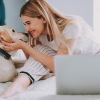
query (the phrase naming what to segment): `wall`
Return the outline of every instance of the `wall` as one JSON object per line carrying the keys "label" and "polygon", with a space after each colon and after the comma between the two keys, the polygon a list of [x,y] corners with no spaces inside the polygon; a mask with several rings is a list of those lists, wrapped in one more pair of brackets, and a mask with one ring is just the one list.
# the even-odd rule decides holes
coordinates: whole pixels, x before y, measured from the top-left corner
{"label": "wall", "polygon": [[[82,17],[92,26],[93,24],[93,0],[45,0],[47,1],[52,5],[57,8],[61,11],[69,14],[73,14],[78,15]],[[19,16],[19,12],[21,7],[26,1],[27,0],[3,0],[5,5],[5,9],[6,13],[5,11],[6,17],[6,24],[11,26],[15,28],[15,30],[20,31],[25,31],[25,29],[23,25]]]}
{"label": "wall", "polygon": [[20,9],[22,6],[26,1],[27,0],[3,0],[4,2],[5,7],[5,11],[6,19],[5,18],[6,25],[12,26],[16,31],[21,31],[19,32],[24,31],[25,31],[25,29],[23,25],[19,16]]}
{"label": "wall", "polygon": [[65,12],[65,13],[78,15],[82,17],[92,26],[93,26],[93,0],[45,0],[47,1],[61,11]]}

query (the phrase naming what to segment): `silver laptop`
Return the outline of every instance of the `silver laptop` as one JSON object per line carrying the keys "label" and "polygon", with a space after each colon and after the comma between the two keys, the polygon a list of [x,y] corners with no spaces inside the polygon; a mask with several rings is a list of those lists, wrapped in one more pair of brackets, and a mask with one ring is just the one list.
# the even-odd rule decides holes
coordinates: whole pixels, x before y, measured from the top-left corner
{"label": "silver laptop", "polygon": [[55,56],[54,61],[55,66],[56,82],[57,94],[100,94],[100,55],[76,55],[66,56],[62,56],[58,55],[60,56]]}

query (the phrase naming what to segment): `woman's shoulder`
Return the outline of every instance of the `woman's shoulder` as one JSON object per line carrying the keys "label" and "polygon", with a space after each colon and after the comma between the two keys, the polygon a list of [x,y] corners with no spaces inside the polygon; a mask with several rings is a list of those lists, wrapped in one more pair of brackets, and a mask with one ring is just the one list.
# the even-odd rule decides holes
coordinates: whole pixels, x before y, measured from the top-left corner
{"label": "woman's shoulder", "polygon": [[62,34],[65,38],[70,39],[78,37],[80,34],[80,32],[78,26],[74,23],[70,23],[69,25],[65,27],[62,33]]}
{"label": "woman's shoulder", "polygon": [[82,29],[82,27],[80,23],[74,20],[73,21],[69,21],[71,22],[67,24],[62,32],[63,35],[66,35],[71,34],[69,35],[73,34],[71,35],[77,35],[75,34],[81,33]]}
{"label": "woman's shoulder", "polygon": [[72,17],[70,22],[67,24],[62,32],[62,36],[63,35],[68,38],[79,37],[85,35],[83,36],[87,36],[87,34],[92,33],[92,29],[91,28],[86,21],[82,18],[78,16],[74,16],[76,17]]}
{"label": "woman's shoulder", "polygon": [[89,26],[87,22],[81,17],[76,15],[67,15],[66,18],[70,20],[69,23],[67,23],[64,29],[64,30],[68,28],[74,28],[81,29],[81,28]]}
{"label": "woman's shoulder", "polygon": [[75,15],[67,15],[66,18],[67,19],[71,20],[68,22],[63,30],[63,31],[67,31],[69,29],[75,29],[80,31],[85,30],[87,30],[91,28],[91,27],[82,17]]}

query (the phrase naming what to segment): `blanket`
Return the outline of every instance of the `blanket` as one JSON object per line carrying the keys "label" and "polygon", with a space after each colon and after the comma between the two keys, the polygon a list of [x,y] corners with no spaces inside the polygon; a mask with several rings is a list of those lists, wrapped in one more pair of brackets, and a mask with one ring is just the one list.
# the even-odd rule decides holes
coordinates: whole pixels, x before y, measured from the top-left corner
{"label": "blanket", "polygon": [[[51,95],[56,93],[55,77],[55,76],[52,77],[45,80],[41,80],[37,82],[36,82],[28,87],[26,90],[21,93],[17,94],[16,95],[9,98],[6,100],[32,100],[37,97],[40,96]],[[0,83],[0,91],[1,93],[4,89],[5,88],[11,84],[13,82],[8,82],[4,83]],[[1,98],[0,100],[2,100]]]}

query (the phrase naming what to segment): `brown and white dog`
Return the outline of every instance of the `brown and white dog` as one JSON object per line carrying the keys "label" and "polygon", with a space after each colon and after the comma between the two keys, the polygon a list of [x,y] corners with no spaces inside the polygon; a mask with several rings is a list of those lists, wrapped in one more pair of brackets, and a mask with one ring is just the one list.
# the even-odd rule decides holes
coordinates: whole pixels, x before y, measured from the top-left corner
{"label": "brown and white dog", "polygon": [[[25,60],[25,54],[24,56],[22,50],[15,50],[17,51],[8,52],[11,54],[12,58],[13,59],[8,60],[3,57],[0,55],[0,82],[5,82],[11,80],[15,77],[17,72],[15,67],[14,64],[16,61],[18,64],[18,60],[20,64],[21,60],[23,63]],[[1,42],[1,39],[7,42],[12,43],[12,39],[14,38],[22,40],[26,42],[28,41],[28,37],[23,33],[19,33],[15,32],[16,31],[12,28],[8,26],[0,26],[0,40]],[[3,48],[3,45],[0,43],[0,48],[4,49]]]}

